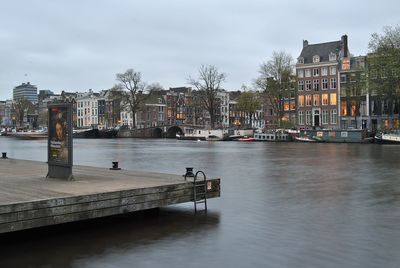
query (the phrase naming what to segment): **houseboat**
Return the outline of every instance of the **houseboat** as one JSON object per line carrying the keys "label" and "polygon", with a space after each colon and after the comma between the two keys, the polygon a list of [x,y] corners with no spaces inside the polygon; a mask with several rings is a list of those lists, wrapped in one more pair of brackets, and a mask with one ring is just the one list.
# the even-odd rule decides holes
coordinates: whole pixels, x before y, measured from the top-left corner
{"label": "houseboat", "polygon": [[315,140],[319,142],[345,143],[367,143],[372,142],[372,138],[369,137],[367,130],[363,129],[321,129],[317,130],[300,130],[299,137],[311,139]]}
{"label": "houseboat", "polygon": [[291,137],[290,136],[287,132],[281,131],[273,131],[275,132],[259,133],[255,133],[254,136],[255,140],[258,141],[267,141],[272,142],[291,141]]}

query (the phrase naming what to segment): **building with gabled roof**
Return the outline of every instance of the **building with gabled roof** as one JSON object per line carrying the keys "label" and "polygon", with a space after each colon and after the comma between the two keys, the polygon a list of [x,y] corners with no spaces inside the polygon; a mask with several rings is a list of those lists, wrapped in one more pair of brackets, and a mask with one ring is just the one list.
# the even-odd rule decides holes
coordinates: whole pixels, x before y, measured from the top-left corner
{"label": "building with gabled roof", "polygon": [[296,69],[298,91],[297,102],[297,128],[302,129],[329,128],[340,128],[340,123],[338,119],[339,113],[339,97],[340,95],[339,72],[341,60],[349,55],[347,35],[343,35],[340,40],[331,42],[313,44],[309,44],[307,40],[303,40],[303,48],[297,60]]}

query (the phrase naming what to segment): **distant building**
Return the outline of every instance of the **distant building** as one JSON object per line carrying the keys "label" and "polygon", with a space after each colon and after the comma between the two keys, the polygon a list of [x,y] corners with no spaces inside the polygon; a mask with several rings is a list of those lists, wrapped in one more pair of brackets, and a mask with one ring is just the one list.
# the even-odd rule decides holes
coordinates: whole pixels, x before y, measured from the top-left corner
{"label": "distant building", "polygon": [[77,108],[77,127],[81,127],[85,128],[90,127],[97,127],[99,123],[98,118],[98,105],[99,93],[95,93],[91,90],[88,92],[82,93],[78,93],[76,98]]}
{"label": "distant building", "polygon": [[17,86],[13,89],[13,100],[15,101],[19,99],[24,98],[33,103],[34,104],[38,103],[38,91],[36,86],[31,84],[28,82],[26,83],[22,83],[21,85]]}
{"label": "distant building", "polygon": [[314,44],[309,44],[307,40],[303,41],[303,48],[300,55],[297,60],[296,69],[298,88],[297,127],[301,129],[322,128],[340,128],[339,115],[339,89],[340,85],[338,82],[340,64],[343,59],[349,56],[347,35],[343,35],[340,40],[331,42]]}

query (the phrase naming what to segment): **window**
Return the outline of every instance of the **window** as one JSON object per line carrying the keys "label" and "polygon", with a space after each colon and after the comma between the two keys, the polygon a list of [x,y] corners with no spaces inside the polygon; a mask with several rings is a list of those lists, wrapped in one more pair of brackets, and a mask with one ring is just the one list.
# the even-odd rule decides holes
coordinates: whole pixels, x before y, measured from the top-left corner
{"label": "window", "polygon": [[311,81],[310,80],[306,80],[306,91],[310,91],[311,89]]}
{"label": "window", "polygon": [[284,104],[284,111],[289,111],[289,102],[285,101]]}
{"label": "window", "polygon": [[322,66],[321,71],[322,76],[327,76],[328,74],[328,68],[327,67],[323,67]]}
{"label": "window", "polygon": [[332,52],[329,54],[329,61],[335,61],[336,59],[336,54]]}
{"label": "window", "polygon": [[330,105],[336,105],[337,103],[337,94],[335,93],[331,93],[330,96]]}
{"label": "window", "polygon": [[328,123],[328,110],[322,110],[322,124],[327,125]]}
{"label": "window", "polygon": [[306,106],[311,106],[312,102],[311,101],[311,95],[306,95]]}
{"label": "window", "polygon": [[326,79],[322,79],[322,90],[327,90],[328,88],[328,80]]}
{"label": "window", "polygon": [[330,89],[336,89],[336,85],[337,87],[336,82],[336,78],[331,78],[330,81]]}
{"label": "window", "polygon": [[303,107],[304,105],[304,95],[299,95],[298,98],[298,103],[299,107]]}
{"label": "window", "polygon": [[305,81],[302,80],[298,81],[298,89],[299,91],[303,91],[304,89],[304,82]]}
{"label": "window", "polygon": [[313,83],[313,87],[314,91],[319,91],[319,80],[314,80]]}
{"label": "window", "polygon": [[314,77],[318,77],[319,75],[319,69],[318,68],[314,68],[313,71],[313,75]]}
{"label": "window", "polygon": [[290,103],[290,110],[296,110],[296,105],[294,100],[293,99]]}
{"label": "window", "polygon": [[322,105],[328,105],[328,94],[322,94]]}
{"label": "window", "polygon": [[320,62],[320,57],[318,55],[314,55],[316,56],[313,56],[313,62],[316,63]]}
{"label": "window", "polygon": [[298,75],[299,78],[303,78],[304,76],[304,71],[305,70],[301,69],[297,71]]}
{"label": "window", "polygon": [[347,102],[345,101],[341,101],[341,115],[343,116],[347,116]]}
{"label": "window", "polygon": [[351,116],[354,117],[357,115],[357,108],[356,103],[357,102],[353,101],[351,103]]}
{"label": "window", "polygon": [[330,111],[330,116],[331,118],[330,117],[331,124],[337,124],[337,111],[338,110],[334,109]]}
{"label": "window", "polygon": [[311,77],[311,70],[310,69],[306,69],[305,72],[305,77]]}
{"label": "window", "polygon": [[303,57],[299,57],[298,60],[298,64],[304,64],[304,58]]}
{"label": "window", "polygon": [[346,83],[347,79],[347,78],[346,74],[341,74],[340,77],[340,83]]}
{"label": "window", "polygon": [[312,123],[312,115],[311,110],[307,110],[306,113],[306,125],[311,125]]}
{"label": "window", "polygon": [[313,96],[313,105],[315,106],[319,106],[319,101],[320,103],[319,99],[320,99],[318,94],[314,95]]}
{"label": "window", "polygon": [[299,125],[304,125],[304,111],[299,111],[298,115],[298,119]]}
{"label": "window", "polygon": [[336,66],[331,66],[330,69],[330,75],[336,75]]}

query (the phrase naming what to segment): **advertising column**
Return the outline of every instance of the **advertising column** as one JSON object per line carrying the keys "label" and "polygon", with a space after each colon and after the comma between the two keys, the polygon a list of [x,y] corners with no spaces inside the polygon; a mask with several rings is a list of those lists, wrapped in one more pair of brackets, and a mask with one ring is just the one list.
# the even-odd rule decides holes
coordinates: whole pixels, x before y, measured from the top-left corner
{"label": "advertising column", "polygon": [[52,104],[48,106],[48,174],[47,176],[51,178],[58,178],[70,180],[73,179],[72,172],[73,149],[72,138],[72,104],[68,103],[64,103],[60,104]]}

